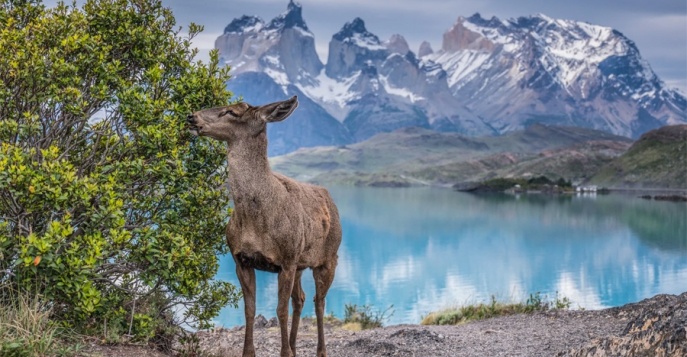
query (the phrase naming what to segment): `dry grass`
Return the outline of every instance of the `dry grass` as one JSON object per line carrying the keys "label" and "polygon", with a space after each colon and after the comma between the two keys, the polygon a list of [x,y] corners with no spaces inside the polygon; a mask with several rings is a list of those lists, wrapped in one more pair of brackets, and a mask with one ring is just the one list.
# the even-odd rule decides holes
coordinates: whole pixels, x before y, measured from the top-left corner
{"label": "dry grass", "polygon": [[59,350],[58,343],[59,327],[50,320],[51,308],[37,296],[31,297],[26,294],[14,294],[4,304],[0,305],[0,356],[41,356],[52,355]]}
{"label": "dry grass", "polygon": [[348,322],[350,323],[346,323],[341,326],[341,329],[349,331],[353,331],[355,332],[364,330],[363,329],[362,324],[358,322]]}

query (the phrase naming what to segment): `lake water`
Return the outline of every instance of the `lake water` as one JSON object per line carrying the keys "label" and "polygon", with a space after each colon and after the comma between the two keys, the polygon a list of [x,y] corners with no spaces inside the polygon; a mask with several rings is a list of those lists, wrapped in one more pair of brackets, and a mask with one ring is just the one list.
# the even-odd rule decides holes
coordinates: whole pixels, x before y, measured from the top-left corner
{"label": "lake water", "polygon": [[[530,293],[539,292],[553,298],[556,292],[572,301],[572,308],[598,309],[638,301],[662,292],[674,294],[687,291],[687,203],[646,201],[633,195],[614,194],[594,196],[500,195],[474,195],[443,189],[419,188],[347,188],[330,188],[339,208],[344,232],[335,279],[326,300],[326,311],[342,318],[345,304],[371,305],[381,311],[393,304],[394,313],[384,324],[417,323],[429,312],[461,304],[489,301],[491,294],[504,301],[524,301]],[[277,295],[277,274],[257,272],[257,312],[269,318],[276,315]],[[244,324],[243,309],[241,305],[239,309],[225,308],[217,319],[218,324],[228,327]],[[314,316],[314,285],[311,272],[307,270],[303,275],[306,303],[303,314]],[[218,278],[238,284],[231,255],[221,258]]]}

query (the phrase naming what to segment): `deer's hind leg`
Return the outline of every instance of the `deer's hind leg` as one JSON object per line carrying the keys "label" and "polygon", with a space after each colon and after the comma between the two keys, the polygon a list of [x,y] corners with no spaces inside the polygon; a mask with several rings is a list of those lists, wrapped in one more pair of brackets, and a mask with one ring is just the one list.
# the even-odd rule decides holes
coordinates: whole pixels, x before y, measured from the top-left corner
{"label": "deer's hind leg", "polygon": [[316,295],[314,299],[317,319],[318,338],[317,349],[317,357],[326,357],[326,349],[324,337],[324,317],[325,297],[333,281],[335,273],[335,269],[338,261],[334,259],[321,266],[313,269],[313,273],[316,289]]}

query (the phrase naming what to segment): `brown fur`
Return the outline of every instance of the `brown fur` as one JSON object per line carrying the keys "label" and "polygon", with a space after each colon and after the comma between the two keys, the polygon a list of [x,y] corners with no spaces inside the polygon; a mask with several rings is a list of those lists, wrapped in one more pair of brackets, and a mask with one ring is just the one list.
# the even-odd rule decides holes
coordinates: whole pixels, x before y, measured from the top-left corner
{"label": "brown fur", "polygon": [[[305,295],[301,287],[301,274],[304,269],[311,268],[315,279],[316,291],[315,302],[318,330],[317,356],[326,356],[323,325],[324,299],[333,280],[338,257],[337,253],[342,234],[337,208],[327,190],[321,187],[299,182],[271,171],[267,157],[266,123],[280,121],[289,116],[298,105],[297,97],[288,100],[257,107],[244,103],[198,111],[188,117],[191,129],[196,134],[227,142],[228,152],[227,156],[231,194],[234,201],[235,209],[227,227],[227,241],[236,264],[236,270],[244,296],[246,327],[243,356],[254,356],[253,329],[255,310],[255,269],[278,273],[278,303],[277,312],[282,338],[281,357],[295,356],[296,337]],[[290,336],[287,325],[289,296],[292,300],[293,314]]]}

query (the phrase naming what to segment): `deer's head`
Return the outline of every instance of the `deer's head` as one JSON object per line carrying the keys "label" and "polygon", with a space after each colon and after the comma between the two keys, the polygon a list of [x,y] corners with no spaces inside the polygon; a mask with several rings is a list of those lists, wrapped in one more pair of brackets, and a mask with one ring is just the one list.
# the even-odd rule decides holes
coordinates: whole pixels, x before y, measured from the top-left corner
{"label": "deer's head", "polygon": [[259,106],[252,106],[244,102],[237,103],[232,105],[201,110],[189,115],[187,119],[190,126],[190,130],[194,135],[205,136],[230,143],[257,137],[266,131],[266,123],[283,121],[295,110],[298,105],[297,97],[295,96],[287,100]]}

